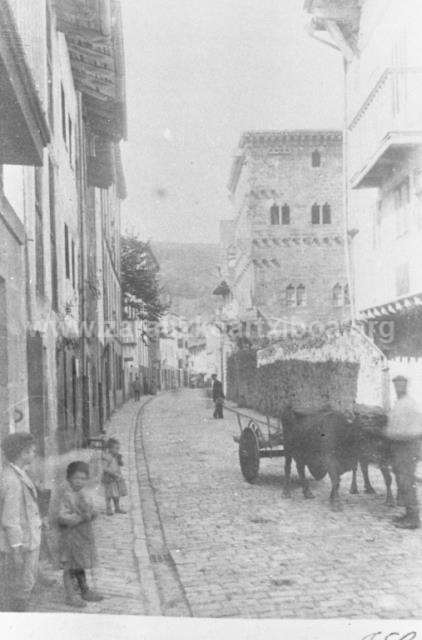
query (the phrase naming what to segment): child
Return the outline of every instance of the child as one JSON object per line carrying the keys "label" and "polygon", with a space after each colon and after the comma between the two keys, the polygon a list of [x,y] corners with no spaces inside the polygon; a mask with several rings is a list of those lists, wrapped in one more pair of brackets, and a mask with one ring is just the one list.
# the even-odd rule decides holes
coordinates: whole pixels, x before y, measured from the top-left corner
{"label": "child", "polygon": [[105,490],[106,508],[107,515],[113,515],[112,502],[114,503],[114,513],[123,514],[127,512],[121,508],[119,502],[120,498],[127,495],[126,485],[121,470],[123,464],[122,457],[120,453],[120,444],[118,440],[111,438],[107,442],[106,447],[102,457],[103,468],[102,481]]}
{"label": "child", "polygon": [[31,434],[24,432],[6,435],[1,444],[5,459],[0,481],[0,562],[5,573],[0,579],[0,594],[1,598],[0,609],[11,611],[26,611],[37,577],[41,536],[41,519],[38,505],[36,488],[27,472],[35,457],[35,440]]}
{"label": "child", "polygon": [[[59,537],[59,550],[61,565],[63,569],[63,580],[66,596],[66,604],[77,607],[86,607],[85,601],[97,602],[103,600],[102,596],[89,588],[87,584],[85,570],[93,567],[96,562],[96,553],[92,522],[96,516],[92,500],[84,489],[89,477],[89,468],[87,463],[80,461],[75,461],[68,465],[66,474],[67,483],[57,498],[53,518],[53,522],[58,529]],[[77,593],[78,586],[81,593],[82,599]]]}

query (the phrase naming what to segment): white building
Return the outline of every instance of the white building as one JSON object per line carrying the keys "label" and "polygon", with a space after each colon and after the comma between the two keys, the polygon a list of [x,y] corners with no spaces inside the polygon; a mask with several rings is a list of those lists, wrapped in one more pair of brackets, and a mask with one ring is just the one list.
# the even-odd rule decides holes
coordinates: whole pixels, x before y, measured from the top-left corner
{"label": "white building", "polygon": [[323,38],[340,49],[344,58],[346,97],[345,129],[349,230],[353,239],[354,290],[357,315],[365,324],[368,333],[389,357],[391,373],[401,372],[410,375],[415,396],[422,393],[422,209],[422,43],[419,26],[422,21],[422,6],[419,0],[365,0],[345,2],[338,0],[307,0],[305,7],[313,16],[312,29],[314,36]]}

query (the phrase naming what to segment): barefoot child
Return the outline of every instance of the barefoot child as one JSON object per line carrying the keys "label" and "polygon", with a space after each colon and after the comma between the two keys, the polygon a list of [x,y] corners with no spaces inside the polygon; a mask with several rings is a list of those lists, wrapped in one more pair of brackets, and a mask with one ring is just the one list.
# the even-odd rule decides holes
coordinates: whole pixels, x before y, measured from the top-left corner
{"label": "barefoot child", "polygon": [[120,444],[118,440],[110,438],[107,442],[102,458],[103,469],[102,482],[104,486],[106,503],[106,509],[107,515],[113,515],[112,502],[114,503],[114,513],[118,513],[123,514],[127,512],[120,507],[120,498],[127,495],[126,485],[122,473],[121,468],[123,465],[122,457],[120,453]]}
{"label": "barefoot child", "polygon": [[[86,493],[84,489],[89,478],[89,468],[87,463],[80,461],[74,461],[67,468],[67,483],[57,498],[53,515],[53,524],[58,528],[60,561],[63,569],[63,579],[66,596],[66,604],[77,607],[86,607],[86,601],[96,602],[103,599],[101,595],[90,589],[87,584],[85,570],[93,567],[96,562],[96,556],[95,543],[92,522],[96,515],[91,497]],[[78,589],[81,595],[76,594]]]}

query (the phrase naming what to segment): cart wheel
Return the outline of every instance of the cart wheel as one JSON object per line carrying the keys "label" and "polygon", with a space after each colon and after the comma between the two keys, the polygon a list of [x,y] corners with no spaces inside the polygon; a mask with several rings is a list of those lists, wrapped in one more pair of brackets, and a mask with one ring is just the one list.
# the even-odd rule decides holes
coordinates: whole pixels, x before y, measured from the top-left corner
{"label": "cart wheel", "polygon": [[259,469],[259,450],[257,438],[252,428],[248,427],[242,431],[239,443],[239,460],[242,473],[246,481],[252,483],[258,475]]}

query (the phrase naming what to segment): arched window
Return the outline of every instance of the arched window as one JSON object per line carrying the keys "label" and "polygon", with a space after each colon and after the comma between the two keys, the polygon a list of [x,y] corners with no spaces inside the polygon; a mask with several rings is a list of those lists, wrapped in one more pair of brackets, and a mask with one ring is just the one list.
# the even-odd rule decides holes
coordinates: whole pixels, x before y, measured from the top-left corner
{"label": "arched window", "polygon": [[284,204],[282,208],[282,223],[283,225],[287,225],[290,224],[290,209],[289,205],[285,204]]}
{"label": "arched window", "polygon": [[270,211],[270,215],[271,225],[279,225],[280,223],[280,212],[279,208],[280,207],[275,204],[271,207]]}
{"label": "arched window", "polygon": [[346,305],[350,305],[350,297],[349,286],[347,283],[344,287],[344,304]]}
{"label": "arched window", "polygon": [[322,220],[323,224],[331,224],[331,208],[329,204],[325,203],[322,208]]}
{"label": "arched window", "polygon": [[337,282],[333,288],[332,294],[332,298],[333,306],[337,307],[341,307],[343,304],[343,290],[342,286],[338,283]]}
{"label": "arched window", "polygon": [[321,164],[321,155],[319,151],[318,150],[314,150],[311,157],[311,161],[312,167],[319,167]]}
{"label": "arched window", "polygon": [[311,220],[312,224],[319,224],[320,222],[320,206],[316,203],[315,202],[312,206],[311,211]]}
{"label": "arched window", "polygon": [[306,306],[306,290],[305,285],[301,284],[297,287],[296,294],[296,298],[297,306],[301,307]]}
{"label": "arched window", "polygon": [[295,287],[291,284],[287,286],[286,291],[286,306],[291,307],[295,306],[296,302],[295,291]]}

